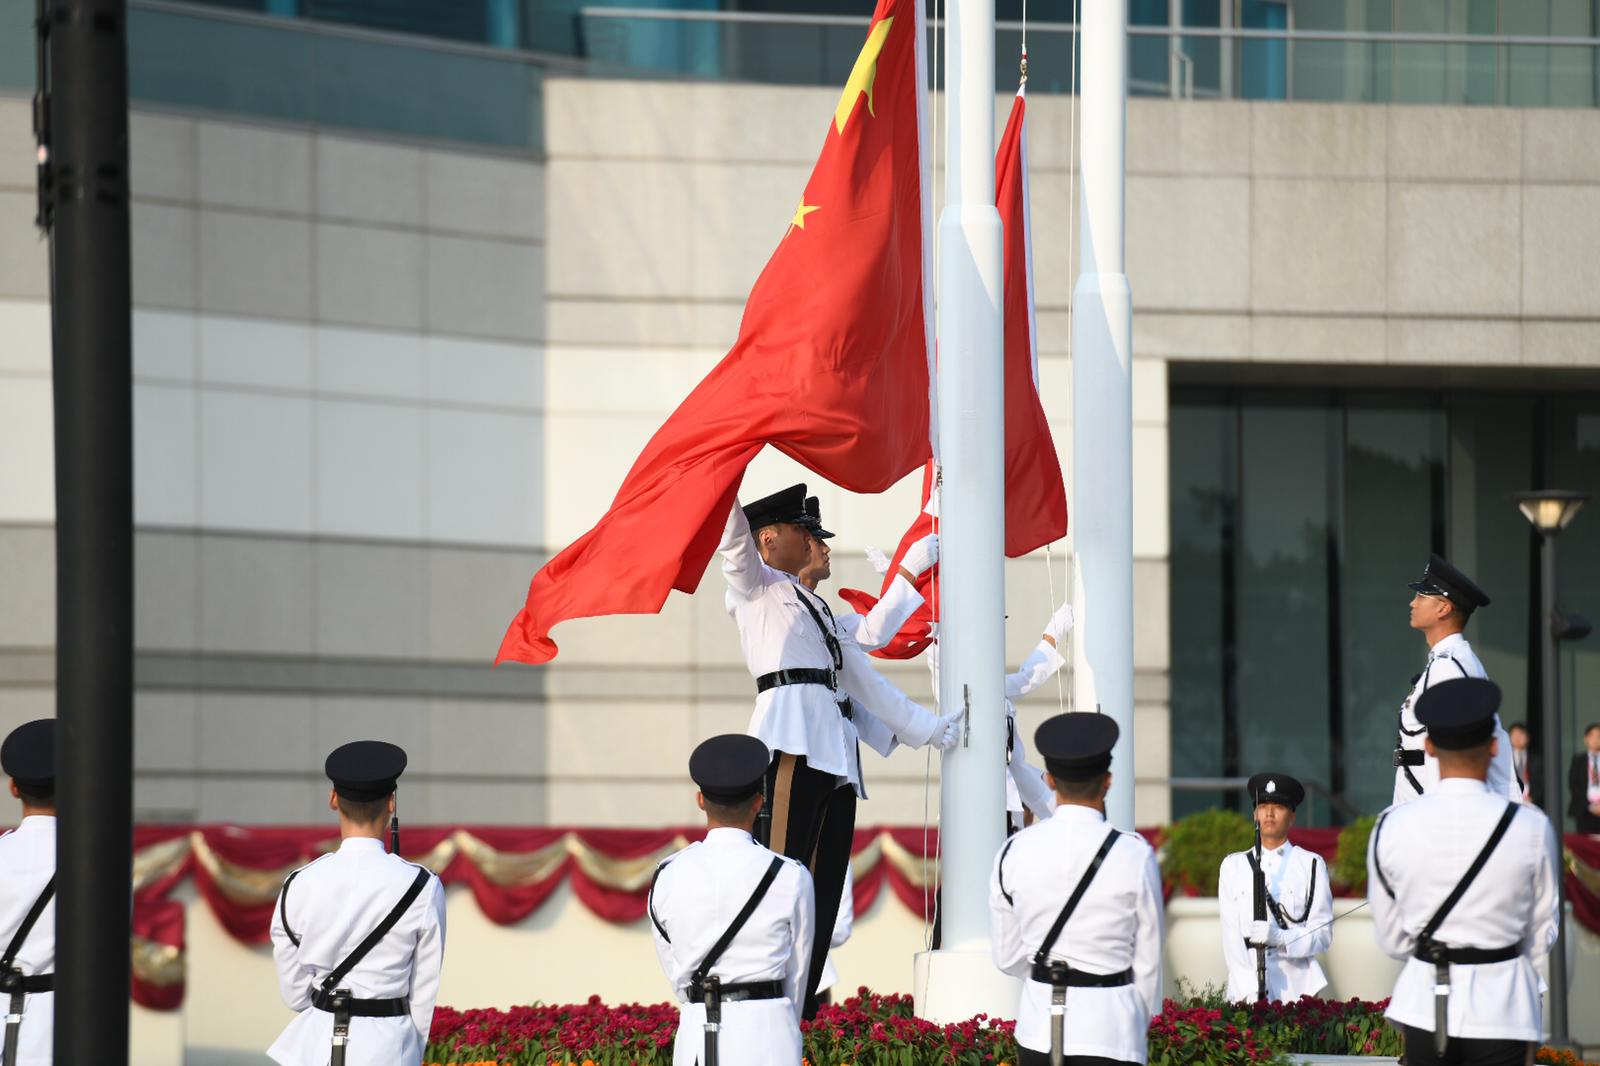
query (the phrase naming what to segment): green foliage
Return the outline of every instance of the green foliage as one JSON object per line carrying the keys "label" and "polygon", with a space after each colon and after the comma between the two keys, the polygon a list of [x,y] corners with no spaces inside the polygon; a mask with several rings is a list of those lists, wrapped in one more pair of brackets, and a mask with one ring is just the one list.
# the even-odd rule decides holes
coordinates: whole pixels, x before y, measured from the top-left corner
{"label": "green foliage", "polygon": [[1181,819],[1167,829],[1164,845],[1163,876],[1168,884],[1191,895],[1213,896],[1217,895],[1220,864],[1228,854],[1248,849],[1254,843],[1254,827],[1249,818],[1237,812],[1214,809],[1193,814]]}
{"label": "green foliage", "polygon": [[1334,885],[1357,895],[1362,894],[1365,890],[1367,878],[1367,853],[1369,839],[1378,817],[1369,815],[1358,818],[1343,829],[1338,837],[1334,862],[1330,874]]}

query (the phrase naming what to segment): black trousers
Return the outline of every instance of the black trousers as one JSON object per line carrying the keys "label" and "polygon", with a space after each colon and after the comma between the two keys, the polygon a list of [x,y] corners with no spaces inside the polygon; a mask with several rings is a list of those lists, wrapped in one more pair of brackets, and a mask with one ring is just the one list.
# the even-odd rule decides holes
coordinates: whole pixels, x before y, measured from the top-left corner
{"label": "black trousers", "polygon": [[765,815],[760,822],[761,844],[807,865],[812,875],[816,901],[814,936],[805,985],[804,1018],[814,1018],[818,1004],[815,993],[828,953],[832,931],[840,907],[846,872],[850,861],[855,821],[856,795],[849,785],[840,786],[836,775],[811,769],[804,757],[778,751],[766,775]]}
{"label": "black trousers", "polygon": [[1507,1040],[1471,1039],[1450,1037],[1443,1057],[1434,1054],[1434,1031],[1405,1026],[1403,1030],[1405,1053],[1401,1061],[1408,1066],[1527,1066],[1532,1063],[1537,1045],[1531,1042]]}
{"label": "black trousers", "polygon": [[[1068,1055],[1063,1058],[1064,1066],[1138,1066],[1134,1063],[1094,1056],[1074,1056]],[[1019,1045],[1018,1066],[1050,1066],[1050,1057],[1048,1053],[1031,1050]]]}

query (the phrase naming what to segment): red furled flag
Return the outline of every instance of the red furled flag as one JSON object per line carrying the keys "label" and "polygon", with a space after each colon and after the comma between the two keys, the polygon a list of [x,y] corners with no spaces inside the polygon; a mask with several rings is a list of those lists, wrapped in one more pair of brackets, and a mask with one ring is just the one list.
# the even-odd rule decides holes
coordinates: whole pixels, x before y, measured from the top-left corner
{"label": "red furled flag", "polygon": [[[996,201],[1003,225],[1004,289],[1005,481],[1005,553],[1015,558],[1066,536],[1067,514],[1063,477],[1038,391],[1031,247],[1027,180],[1024,90],[1019,89],[996,155]],[[926,601],[887,646],[872,653],[882,658],[902,659],[916,657],[932,640],[930,624],[937,619],[932,589],[937,567],[922,574],[916,585]],[[901,541],[885,578],[883,590],[895,579],[900,560],[910,545],[933,530],[935,520],[926,511],[933,480],[932,463],[924,477],[923,507]],[[878,598],[859,590],[841,589],[840,596],[864,615]]]}
{"label": "red furled flag", "polygon": [[574,618],[659,611],[672,588],[693,593],[714,552],[747,465],[764,445],[772,445],[830,481],[854,492],[881,492],[924,462],[929,456],[931,312],[931,209],[924,177],[925,73],[921,0],[879,0],[866,39],[827,128],[820,157],[777,249],[750,293],[735,346],[657,431],[626,477],[610,508],[593,529],[552,559],[532,579],[525,604],[503,639],[496,661],[549,662],[558,652],[548,633],[557,623]]}

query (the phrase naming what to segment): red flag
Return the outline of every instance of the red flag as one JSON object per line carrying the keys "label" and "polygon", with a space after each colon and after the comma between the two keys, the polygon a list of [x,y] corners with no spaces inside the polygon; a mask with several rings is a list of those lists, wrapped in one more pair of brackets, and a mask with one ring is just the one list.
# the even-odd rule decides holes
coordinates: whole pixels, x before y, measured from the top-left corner
{"label": "red flag", "polygon": [[[1068,526],[1063,478],[1048,424],[1038,393],[1030,228],[1027,181],[1024,91],[1019,90],[999,145],[996,162],[996,203],[1003,223],[1006,519],[1005,553],[1015,558],[1063,537]],[[918,656],[931,640],[929,624],[937,619],[932,587],[937,566],[922,574],[916,585],[926,601],[887,646],[872,653],[880,658],[903,659]],[[933,475],[931,462],[924,479],[923,508],[903,537],[882,585],[885,591],[894,578],[908,546],[934,530],[934,520],[926,511]],[[878,599],[860,590],[841,589],[840,596],[864,615]]]}
{"label": "red flag", "polygon": [[610,508],[594,528],[550,561],[532,580],[525,605],[506,633],[496,661],[546,662],[558,653],[548,631],[560,621],[595,615],[659,612],[671,588],[693,592],[714,552],[746,466],[764,445],[771,445],[851,492],[882,492],[929,457],[930,247],[925,236],[931,218],[921,137],[925,92],[921,0],[878,0],[867,37],[827,128],[820,157],[777,249],[750,293],[735,346],[657,431],[626,477]]}

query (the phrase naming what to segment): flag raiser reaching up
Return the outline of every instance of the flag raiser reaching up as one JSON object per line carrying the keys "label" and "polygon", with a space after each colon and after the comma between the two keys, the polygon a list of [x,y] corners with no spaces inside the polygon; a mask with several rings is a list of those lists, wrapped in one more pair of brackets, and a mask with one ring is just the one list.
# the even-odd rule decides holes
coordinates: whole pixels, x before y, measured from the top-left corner
{"label": "flag raiser reaching up", "polygon": [[878,0],[866,40],[827,127],[820,156],[779,244],[747,299],[737,342],[658,430],[626,476],[610,508],[596,525],[534,574],[524,607],[508,628],[495,661],[547,662],[558,653],[550,628],[572,618],[659,611],[671,589],[694,592],[717,545],[746,466],[764,445],[772,445],[830,481],[855,492],[881,492],[924,462],[930,453],[931,213],[922,134],[926,84],[921,0]]}
{"label": "flag raiser reaching up", "polygon": [[[996,154],[996,201],[1003,227],[1005,462],[1005,554],[1016,558],[1066,536],[1067,512],[1063,479],[1051,432],[1039,397],[1028,190],[1024,90],[1019,89]],[[919,575],[916,585],[925,602],[886,646],[871,653],[881,658],[904,659],[916,657],[930,644],[937,600],[931,590],[937,566]],[[892,582],[907,548],[934,530],[937,503],[928,502],[936,486],[932,461],[925,468],[921,510],[902,538],[886,574],[883,590]],[[842,588],[838,594],[864,616],[879,598],[860,590]]]}

